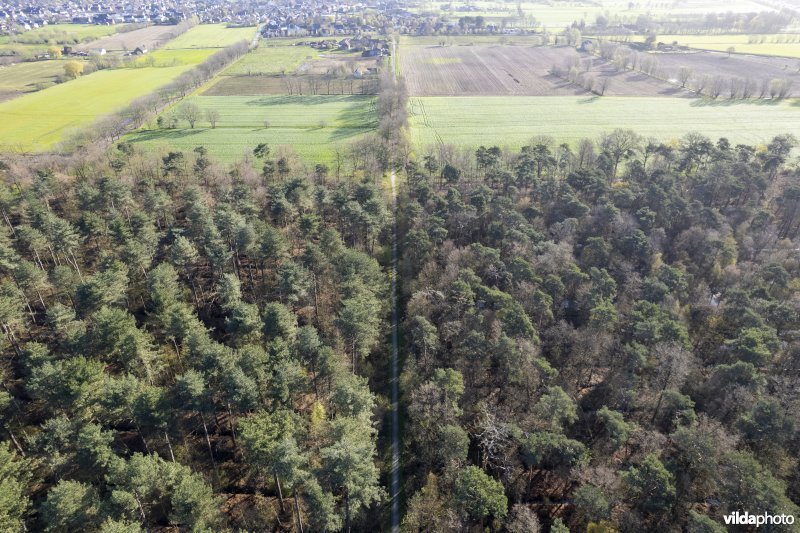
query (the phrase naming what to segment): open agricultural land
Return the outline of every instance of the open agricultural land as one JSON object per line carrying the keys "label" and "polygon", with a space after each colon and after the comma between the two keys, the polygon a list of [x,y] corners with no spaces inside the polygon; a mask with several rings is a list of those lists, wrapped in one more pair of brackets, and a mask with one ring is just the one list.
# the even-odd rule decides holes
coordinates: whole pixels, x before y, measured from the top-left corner
{"label": "open agricultural land", "polygon": [[776,35],[703,35],[695,36],[667,35],[659,36],[659,39],[670,43],[675,42],[692,48],[727,52],[731,47],[737,53],[800,58],[800,35],[796,34],[784,35],[780,34]]}
{"label": "open agricultural land", "polygon": [[[694,49],[724,52],[732,51],[737,54],[748,54],[794,58],[800,58],[800,34],[770,34],[764,35],[730,34],[696,35],[658,34],[655,42],[669,45],[674,43]],[[629,36],[621,38],[632,42],[643,41],[645,36]]]}
{"label": "open agricultural land", "polygon": [[[254,146],[263,143],[302,162],[332,162],[337,152],[345,153],[348,145],[374,130],[376,126],[373,94],[377,91],[377,75],[369,75],[367,70],[380,64],[376,58],[363,58],[360,52],[345,53],[333,50],[318,50],[308,45],[308,40],[290,39],[275,39],[261,42],[259,46],[224,70],[198,93],[162,113],[161,127],[140,130],[127,136],[127,140],[149,150],[191,149],[203,145],[211,155],[225,162],[233,162],[252,152]],[[201,118],[193,129],[180,115],[183,105],[198,106]],[[219,117],[214,128],[205,117],[209,110]],[[160,53],[179,51],[191,53],[192,49],[173,49],[171,44]],[[183,43],[190,44],[191,36]]]}
{"label": "open agricultural land", "polygon": [[164,44],[174,37],[175,26],[169,26],[155,25],[138,29],[128,32],[118,33],[85,43],[75,48],[78,50],[89,50],[104,49],[110,52],[127,51],[131,51],[138,47],[144,47],[148,49],[155,49]]}
{"label": "open agricultural land", "polygon": [[788,58],[732,54],[708,51],[691,53],[653,53],[647,55],[654,59],[661,77],[678,81],[682,67],[689,69],[690,76],[687,86],[693,86],[704,77],[712,78],[721,77],[727,81],[733,78],[753,81],[758,87],[771,80],[787,80],[790,84],[789,96],[800,96],[800,61]]}
{"label": "open agricultural land", "polygon": [[0,35],[0,57],[15,61],[31,59],[38,55],[47,53],[49,48],[53,46],[61,47],[67,45],[72,46],[95,41],[111,36],[122,30],[127,29],[127,26],[111,26],[71,24],[55,24],[34,29],[21,34],[11,35]]}
{"label": "open agricultural land", "polygon": [[589,54],[577,52],[573,47],[483,44],[446,46],[413,44],[414,39],[407,39],[399,55],[402,72],[407,79],[410,95],[415,96],[519,95],[535,96],[588,94],[584,88],[552,74],[551,70],[555,66],[569,70],[571,65],[577,62],[583,64],[588,76],[608,78],[609,82],[604,94],[611,96],[655,95],[674,95],[682,92],[679,88],[641,73],[627,72],[617,72],[605,61]]}
{"label": "open agricultural land", "polygon": [[734,143],[762,143],[779,134],[791,133],[800,138],[800,108],[795,101],[750,104],[746,103],[711,102],[701,99],[658,97],[624,97],[570,96],[514,97],[483,96],[450,98],[434,97],[416,97],[411,99],[411,133],[416,146],[422,150],[439,143],[470,147],[492,144],[518,149],[536,136],[545,135],[572,145],[585,138],[595,138],[613,128],[629,128],[644,136],[669,141],[694,130],[713,138],[726,137]]}
{"label": "open agricultural land", "polygon": [[304,64],[318,59],[320,55],[319,50],[297,43],[305,43],[309,39],[270,39],[260,41],[259,46],[233,65],[227,68],[222,74],[228,76],[242,76],[282,74],[294,72]]}
{"label": "open agricultural land", "polygon": [[252,42],[256,32],[256,27],[241,27],[229,28],[224,24],[207,24],[196,26],[167,43],[163,48],[168,49],[218,48],[223,48],[241,41]]}
{"label": "open agricultural land", "polygon": [[350,52],[331,49],[320,50],[310,46],[307,39],[276,39],[262,40],[258,47],[222,72],[217,81],[203,93],[209,96],[235,96],[295,94],[299,95],[318,94],[330,95],[339,94],[374,94],[377,90],[377,76],[371,73],[370,69],[377,70],[383,62],[382,58],[362,57],[361,52]]}
{"label": "open agricultural land", "polygon": [[[41,151],[53,148],[70,129],[89,123],[101,116],[118,110],[136,98],[146,95],[167,84],[183,72],[201,63],[223,47],[252,37],[255,28],[228,29],[223,25],[196,26],[181,36],[185,39],[180,47],[164,47],[138,58],[132,65],[95,72],[32,94],[26,94],[0,104],[0,115],[12,118],[0,124],[0,147],[14,151]],[[111,54],[138,47],[160,46],[174,37],[175,26],[153,26],[101,38],[81,45],[89,49],[106,48]],[[49,61],[36,68],[39,63],[29,63],[6,68],[20,70],[25,77],[13,70],[6,77],[0,68],[0,99],[4,93],[10,98],[23,92],[40,88],[39,83],[48,83],[48,77],[63,73],[63,61]]]}
{"label": "open agricultural land", "polygon": [[[659,138],[665,135],[663,124],[670,124],[669,139],[693,130],[712,136],[726,136],[739,142],[763,142],[773,135],[787,132],[800,133],[800,107],[794,99],[771,98],[769,91],[774,79],[786,84],[785,98],[800,95],[800,73],[792,60],[776,57],[749,56],[706,51],[666,53],[637,52],[622,44],[614,55],[629,54],[629,64],[622,68],[619,61],[564,46],[532,46],[525,44],[465,43],[463,38],[445,46],[430,43],[430,39],[405,38],[399,54],[401,69],[412,97],[411,127],[412,137],[418,148],[441,142],[465,146],[485,145],[491,138],[517,148],[536,135],[545,134],[564,142],[575,142],[582,138],[593,137],[614,128],[632,128],[641,134]],[[747,98],[728,98],[730,84],[743,87],[746,81],[753,93]],[[721,89],[717,99],[698,96],[697,89],[705,83],[702,93],[706,94],[715,79]],[[684,84],[679,80],[681,71],[687,76]]]}
{"label": "open agricultural land", "polygon": [[376,125],[374,98],[366,96],[315,96],[194,96],[184,102],[195,105],[204,113],[209,110],[218,111],[219,117],[215,129],[202,117],[193,129],[184,123],[177,129],[162,128],[141,130],[128,135],[125,139],[138,146],[153,150],[191,150],[198,146],[206,147],[209,153],[225,163],[239,160],[260,143],[267,143],[274,152],[294,153],[304,162],[332,162],[338,149],[344,155],[349,144],[375,129]]}
{"label": "open agricultural land", "polygon": [[203,48],[201,49],[160,49],[136,59],[133,66],[149,66],[162,67],[188,65],[197,65],[201,63],[219,50],[212,48]]}
{"label": "open agricultural land", "polygon": [[0,104],[0,116],[5,117],[0,123],[0,145],[4,150],[19,151],[43,151],[51,148],[60,140],[68,129],[91,122],[98,117],[121,108],[137,97],[147,94],[166,84],[190,66],[156,68],[126,68],[100,71],[38,92],[22,96]]}
{"label": "open agricultural land", "polygon": [[[445,13],[453,17],[483,17],[487,24],[502,24],[510,28],[526,28],[535,27],[553,30],[562,28],[576,22],[594,23],[598,17],[604,17],[610,24],[634,22],[641,15],[651,16],[655,18],[700,17],[708,13],[718,12],[725,13],[745,13],[771,11],[770,7],[751,0],[734,0],[727,2],[721,7],[710,2],[681,1],[675,2],[630,2],[623,0],[607,0],[596,2],[554,2],[548,3],[526,2],[509,2],[479,1],[439,3],[425,3],[410,10],[419,13]],[[452,9],[442,10],[441,5],[448,5]]]}
{"label": "open agricultural land", "polygon": [[0,101],[8,100],[26,93],[43,89],[56,84],[57,80],[64,74],[64,60],[51,60],[22,63],[18,63],[0,67]]}
{"label": "open agricultural land", "polygon": [[115,34],[121,30],[128,29],[124,26],[83,24],[55,24],[34,29],[18,35],[0,37],[0,44],[21,43],[25,44],[68,45],[76,44],[94,40],[107,36]]}

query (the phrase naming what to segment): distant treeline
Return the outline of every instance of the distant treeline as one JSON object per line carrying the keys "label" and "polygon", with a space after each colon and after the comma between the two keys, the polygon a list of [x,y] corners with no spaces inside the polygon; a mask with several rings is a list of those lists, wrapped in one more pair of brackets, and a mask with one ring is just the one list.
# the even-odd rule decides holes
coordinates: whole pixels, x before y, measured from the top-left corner
{"label": "distant treeline", "polygon": [[[623,24],[628,28],[638,32],[647,33],[654,32],[667,34],[680,33],[722,32],[731,33],[776,33],[790,25],[797,18],[797,13],[788,9],[772,12],[744,13],[709,13],[702,16],[694,15],[680,15],[672,16],[667,20],[663,20],[656,16],[645,14],[639,15],[633,24]],[[601,15],[596,18],[595,24],[591,27],[593,31],[617,30],[623,23],[620,16],[608,18]]]}

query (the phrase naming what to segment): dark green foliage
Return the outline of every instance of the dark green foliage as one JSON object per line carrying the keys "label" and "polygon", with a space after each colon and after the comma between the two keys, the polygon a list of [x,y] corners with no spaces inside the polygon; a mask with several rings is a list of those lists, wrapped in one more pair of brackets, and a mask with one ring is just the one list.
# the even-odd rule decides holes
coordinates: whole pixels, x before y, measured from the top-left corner
{"label": "dark green foliage", "polygon": [[394,223],[380,182],[381,170],[394,166],[398,191],[399,278],[401,462],[408,531],[515,530],[592,531],[714,531],[723,514],[736,510],[797,513],[798,282],[800,176],[789,161],[793,139],[780,137],[758,149],[692,134],[669,146],[620,130],[573,148],[540,136],[518,151],[491,146],[464,153],[443,145],[419,162],[400,140],[405,120],[402,82],[378,102],[397,119],[382,121],[378,143],[364,143],[336,165],[336,186],[323,164],[303,168],[290,154],[254,147],[263,176],[244,163],[222,173],[202,149],[155,158],[128,147],[98,159],[88,154],[30,163],[30,172],[0,168],[7,185],[0,187],[0,425],[0,530],[146,531],[165,528],[200,531],[267,529],[376,531],[386,527],[388,458],[388,383],[389,253]]}
{"label": "dark green foliage", "polygon": [[[783,163],[791,138],[777,138],[761,150],[689,134],[674,146],[643,140],[632,131],[615,130],[597,144],[584,140],[578,152],[540,136],[517,152],[479,146],[467,163],[463,154],[436,151],[436,169],[449,164],[460,172],[454,185],[409,166],[408,193],[399,208],[404,253],[400,268],[407,279],[406,338],[410,356],[404,376],[409,418],[410,448],[406,462],[420,492],[430,495],[429,512],[442,519],[459,510],[433,492],[427,472],[441,477],[435,488],[446,493],[466,463],[501,481],[509,501],[521,506],[559,501],[573,503],[552,522],[551,530],[598,531],[714,531],[733,500],[739,509],[783,507],[797,494],[797,417],[792,414],[797,391],[798,267],[793,255],[800,236],[800,173]],[[444,368],[459,372],[464,384],[454,404],[445,402],[434,378]],[[748,494],[734,468],[766,474]],[[446,429],[461,427],[471,436],[466,456]],[[423,503],[415,499],[412,523],[448,528],[421,518]],[[457,453],[444,453],[439,446],[450,442]]]}
{"label": "dark green foliage", "polygon": [[522,442],[522,458],[526,465],[545,469],[567,469],[588,463],[589,455],[584,445],[578,441],[557,433],[537,432],[525,438]]}
{"label": "dark green foliage", "polygon": [[636,466],[632,467],[622,475],[625,490],[628,497],[635,506],[646,512],[662,512],[670,509],[674,502],[675,492],[672,476],[655,454],[649,454]]}
{"label": "dark green foliage", "polygon": [[28,485],[31,475],[29,464],[10,449],[10,445],[3,442],[0,446],[0,527],[3,531],[16,532],[24,531],[25,515],[30,504],[28,496]]}
{"label": "dark green foliage", "polygon": [[500,483],[486,475],[479,467],[469,466],[458,475],[455,481],[455,489],[454,496],[456,505],[472,520],[482,520],[486,517],[492,517],[502,519],[507,514],[507,499]]}
{"label": "dark green foliage", "polygon": [[[0,400],[1,530],[136,532],[162,528],[190,531],[228,531],[250,528],[237,518],[245,515],[269,528],[302,520],[307,528],[337,530],[354,522],[368,529],[377,523],[375,510],[383,496],[376,464],[375,398],[369,389],[374,369],[355,376],[345,367],[352,354],[365,360],[377,346],[386,312],[387,277],[371,253],[387,243],[388,211],[378,188],[370,182],[349,181],[331,190],[288,174],[293,162],[280,158],[277,171],[286,178],[261,195],[237,168],[231,175],[216,174],[202,147],[191,154],[173,152],[144,166],[158,171],[132,175],[134,151],[119,150],[110,169],[104,159],[87,161],[72,169],[44,173],[6,198],[0,241],[0,320],[3,330]],[[273,473],[295,502],[276,518],[261,502],[249,501],[223,516],[220,492],[277,494]],[[268,432],[258,421],[284,413],[293,425]],[[466,456],[467,434],[459,427],[448,428],[460,457]],[[270,149],[259,145],[254,155],[266,159]],[[352,208],[352,217],[345,217],[337,202]],[[35,490],[36,506],[28,503]]]}

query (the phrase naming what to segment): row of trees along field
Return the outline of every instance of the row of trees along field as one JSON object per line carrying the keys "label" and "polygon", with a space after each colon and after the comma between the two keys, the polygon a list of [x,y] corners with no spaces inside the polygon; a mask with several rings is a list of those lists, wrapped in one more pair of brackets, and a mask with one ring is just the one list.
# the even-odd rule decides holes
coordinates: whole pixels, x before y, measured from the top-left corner
{"label": "row of trees along field", "polygon": [[[181,74],[171,82],[159,88],[152,93],[136,99],[123,109],[101,117],[89,126],[79,128],[67,134],[65,140],[60,143],[63,151],[81,150],[96,143],[107,145],[119,140],[128,131],[147,125],[154,127],[157,120],[163,120],[159,113],[167,106],[182,99],[208,81],[218,72],[248,52],[249,46],[247,42],[241,41],[215,53],[199,65]],[[183,116],[193,127],[199,116],[199,109],[196,116]],[[218,114],[214,114],[208,119],[214,127],[219,118]]]}
{"label": "row of trees along field", "polygon": [[182,531],[287,530],[302,531],[377,530],[385,492],[379,484],[375,421],[379,410],[368,386],[387,314],[387,279],[375,258],[388,238],[386,201],[370,180],[328,186],[290,175],[268,186],[247,167],[221,172],[200,148],[189,154],[174,152],[162,158],[123,145],[93,158],[76,154],[67,162],[9,161],[2,165],[0,256],[0,319],[2,327],[0,474],[0,531],[137,531],[172,527]]}
{"label": "row of trees along field", "polygon": [[[771,34],[784,30],[791,25],[798,15],[797,11],[783,6],[779,11],[740,13],[728,12],[724,13],[688,14],[665,16],[657,14],[640,14],[635,17],[623,14],[599,14],[595,16],[593,25],[590,29],[601,34],[606,31],[613,31],[623,24],[643,34],[655,33],[668,34],[676,33],[695,34],[744,33]],[[583,29],[584,22],[572,24]]]}
{"label": "row of trees along field", "polygon": [[578,152],[539,138],[515,153],[494,146],[467,153],[444,146],[407,166],[408,189],[399,206],[404,250],[401,268],[408,299],[404,329],[409,353],[402,379],[407,414],[404,472],[409,496],[405,531],[535,531],[723,532],[722,515],[734,511],[799,514],[800,488],[798,449],[800,342],[800,257],[800,170],[785,163],[796,140],[782,135],[763,146],[737,145],[692,134],[671,145],[641,139],[631,131],[617,130],[595,143],[585,141]]}

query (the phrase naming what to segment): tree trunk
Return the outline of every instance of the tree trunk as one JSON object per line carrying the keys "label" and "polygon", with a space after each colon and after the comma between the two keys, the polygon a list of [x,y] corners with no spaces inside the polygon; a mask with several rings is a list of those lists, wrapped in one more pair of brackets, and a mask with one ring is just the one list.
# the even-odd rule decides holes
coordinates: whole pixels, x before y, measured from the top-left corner
{"label": "tree trunk", "polygon": [[47,272],[38,253],[38,251],[34,249],[33,252],[34,252],[34,256],[39,267],[43,272]]}
{"label": "tree trunk", "polygon": [[183,370],[183,365],[180,350],[178,345],[174,336],[171,338],[176,353],[176,357],[180,368],[182,372]]}
{"label": "tree trunk", "polygon": [[659,395],[658,401],[651,419],[651,424],[654,424],[658,413],[659,412],[661,403],[662,403],[663,395],[665,389],[662,389],[662,390]]}
{"label": "tree trunk", "polygon": [[47,309],[42,296],[41,292],[37,289],[36,292],[41,305],[45,312],[47,312]]}
{"label": "tree trunk", "polygon": [[140,498],[136,492],[137,491],[133,491],[135,500],[140,511],[141,516],[143,523],[146,523],[147,521],[146,515]]}
{"label": "tree trunk", "polygon": [[168,433],[166,430],[164,432],[166,443],[168,447],[170,455],[172,462],[176,462],[175,458],[171,444]]}
{"label": "tree trunk", "polygon": [[5,209],[2,209],[2,214],[14,237],[15,238],[17,237],[14,226],[11,223]]}
{"label": "tree trunk", "polygon": [[349,494],[346,488],[345,491],[345,532],[350,533],[351,528],[350,519],[350,507]]}
{"label": "tree trunk", "polygon": [[318,324],[319,321],[319,307],[318,303],[317,280],[317,276],[313,274],[313,291],[314,301],[315,315],[315,319]]}
{"label": "tree trunk", "polygon": [[231,408],[230,403],[228,403],[227,408],[229,416],[229,425],[231,433],[232,440],[234,451],[236,451],[238,447],[237,446],[235,430],[233,420],[233,416]]}
{"label": "tree trunk", "polygon": [[135,424],[137,431],[144,446],[145,451],[148,455],[149,453],[149,448],[143,434],[139,425]]}
{"label": "tree trunk", "polygon": [[293,487],[294,505],[297,517],[297,522],[299,533],[304,533],[304,529],[301,515],[299,505],[297,491],[296,486],[294,489]]}
{"label": "tree trunk", "polygon": [[214,467],[216,471],[216,464],[213,452],[213,450],[206,422],[204,417],[201,411],[198,411],[203,427],[206,440],[209,452],[213,467]]}
{"label": "tree trunk", "polygon": [[277,473],[273,472],[274,478],[279,499],[280,506],[282,514],[283,513],[285,513],[285,506],[281,488],[280,481],[278,477]]}
{"label": "tree trunk", "polygon": [[20,454],[23,458],[26,457],[25,453],[19,442],[11,429],[7,427],[7,430],[15,447]]}
{"label": "tree trunk", "polygon": [[69,251],[70,255],[71,256],[73,265],[77,272],[82,283],[85,282],[81,271],[76,258],[73,252]]}

